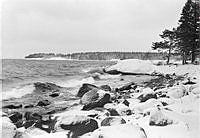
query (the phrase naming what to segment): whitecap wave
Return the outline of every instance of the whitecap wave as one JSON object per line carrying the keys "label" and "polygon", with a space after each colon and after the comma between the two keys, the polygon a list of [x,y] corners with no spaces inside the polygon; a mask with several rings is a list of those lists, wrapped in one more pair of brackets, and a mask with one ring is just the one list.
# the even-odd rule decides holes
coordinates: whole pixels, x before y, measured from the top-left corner
{"label": "whitecap wave", "polygon": [[10,89],[12,90],[3,91],[1,95],[0,94],[0,99],[3,100],[9,99],[12,98],[20,98],[25,95],[28,94],[32,93],[35,88],[34,88],[33,84],[28,84],[30,85],[21,86],[14,88]]}
{"label": "whitecap wave", "polygon": [[95,81],[93,77],[87,77],[89,78],[80,79],[82,80],[74,79],[70,80],[66,82],[59,83],[58,85],[63,86],[61,87],[66,87],[70,88],[79,86],[85,83],[87,83],[91,84],[95,83]]}

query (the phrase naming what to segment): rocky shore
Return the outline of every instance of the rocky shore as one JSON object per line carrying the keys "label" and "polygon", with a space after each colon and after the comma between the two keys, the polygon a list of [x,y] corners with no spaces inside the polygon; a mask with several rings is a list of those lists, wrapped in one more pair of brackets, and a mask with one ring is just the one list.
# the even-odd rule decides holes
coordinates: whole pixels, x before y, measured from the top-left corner
{"label": "rocky shore", "polygon": [[[128,65],[124,68],[118,68],[125,65],[121,64],[118,66],[114,66],[109,69],[103,70],[109,73],[125,73],[124,74],[129,73],[152,76],[151,78],[140,82],[134,81],[126,83],[124,82],[122,86],[113,87],[108,84],[96,85],[84,83],[79,89],[76,94],[71,94],[68,89],[65,88],[52,83],[37,82],[33,84],[35,88],[34,93],[28,94],[21,98],[5,100],[3,102],[1,116],[2,134],[3,138],[42,138],[46,137],[51,138],[63,138],[61,137],[75,138],[79,137],[84,138],[142,138],[196,138],[200,137],[200,109],[199,105],[200,99],[200,85],[199,80],[200,74],[199,65],[187,67],[177,66],[163,66],[158,68],[156,73],[151,69],[155,68],[149,66],[147,74],[142,68],[142,72],[136,70],[132,67],[130,71]],[[136,66],[143,68],[143,63]]]}

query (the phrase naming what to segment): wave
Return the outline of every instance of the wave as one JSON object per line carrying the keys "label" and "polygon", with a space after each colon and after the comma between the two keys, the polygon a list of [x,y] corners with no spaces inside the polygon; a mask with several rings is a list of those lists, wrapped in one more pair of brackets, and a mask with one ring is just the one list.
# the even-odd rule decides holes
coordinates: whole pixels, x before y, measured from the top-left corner
{"label": "wave", "polygon": [[14,88],[10,89],[12,90],[3,91],[1,95],[0,94],[0,99],[4,100],[12,98],[20,98],[25,95],[28,94],[32,93],[35,88],[34,88],[33,84],[26,84],[28,85],[24,85]]}
{"label": "wave", "polygon": [[72,79],[65,82],[60,83],[57,85],[60,85],[62,87],[66,87],[70,88],[80,86],[85,83],[87,83],[91,84],[95,83],[95,81],[93,77],[87,77],[89,78],[85,78],[80,80],[76,79]]}

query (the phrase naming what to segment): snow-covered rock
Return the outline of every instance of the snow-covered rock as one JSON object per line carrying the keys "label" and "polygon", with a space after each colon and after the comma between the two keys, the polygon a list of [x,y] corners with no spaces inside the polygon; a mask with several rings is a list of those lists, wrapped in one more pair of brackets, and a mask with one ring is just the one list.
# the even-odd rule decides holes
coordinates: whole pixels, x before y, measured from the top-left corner
{"label": "snow-covered rock", "polygon": [[97,138],[101,137],[106,138],[147,138],[145,131],[140,127],[132,124],[120,124],[122,125],[118,125],[102,127],[96,130],[92,133],[86,134],[80,137],[83,138]]}
{"label": "snow-covered rock", "polygon": [[186,89],[183,85],[180,85],[172,87],[167,90],[167,96],[171,97],[169,98],[173,98],[177,99],[182,97],[187,94],[185,93],[187,92]]}
{"label": "snow-covered rock", "polygon": [[132,59],[129,59],[125,60],[120,60],[117,64],[110,67],[106,69],[106,72],[112,71],[113,70],[124,73],[128,73],[143,74],[152,74],[155,70],[156,66],[152,64],[152,62],[146,60]]}
{"label": "snow-covered rock", "polygon": [[112,117],[108,117],[102,120],[101,125],[102,126],[110,126],[114,125],[125,124],[126,122],[122,117],[116,116],[110,116]]}
{"label": "snow-covered rock", "polygon": [[98,122],[92,118],[84,116],[76,115],[77,116],[72,115],[74,116],[67,116],[57,121],[54,128],[55,130],[56,131],[69,130],[72,135],[74,135],[71,137],[76,137],[82,135],[86,133],[91,132],[98,128]]}
{"label": "snow-covered rock", "polygon": [[161,110],[155,109],[154,111],[153,109],[150,113],[149,125],[154,126],[164,126],[169,125],[173,123],[174,123],[174,121],[165,115]]}
{"label": "snow-covered rock", "polygon": [[133,105],[131,105],[129,106],[132,111],[136,113],[142,113],[146,112],[147,109],[150,109],[158,106],[162,106],[162,103],[161,102],[156,100],[157,99],[150,99],[145,102],[140,103]]}
{"label": "snow-covered rock", "polygon": [[16,127],[11,121],[8,117],[4,116],[5,117],[1,117],[0,122],[0,128],[1,128],[0,132],[0,136],[3,136],[3,138],[13,138],[14,137],[16,133],[16,129],[18,129]]}
{"label": "snow-covered rock", "polygon": [[148,99],[155,98],[156,100],[157,96],[154,91],[150,88],[144,88],[140,94],[139,92],[139,96],[138,94],[137,99],[138,99],[142,102],[144,102],[148,100]]}
{"label": "snow-covered rock", "polygon": [[[109,110],[111,113],[112,110],[116,111],[117,114],[122,116],[125,115],[130,115],[131,113],[131,111],[129,107],[122,103],[117,104],[107,103],[109,104],[105,104],[104,107],[105,108]],[[111,114],[112,116],[112,113]]]}

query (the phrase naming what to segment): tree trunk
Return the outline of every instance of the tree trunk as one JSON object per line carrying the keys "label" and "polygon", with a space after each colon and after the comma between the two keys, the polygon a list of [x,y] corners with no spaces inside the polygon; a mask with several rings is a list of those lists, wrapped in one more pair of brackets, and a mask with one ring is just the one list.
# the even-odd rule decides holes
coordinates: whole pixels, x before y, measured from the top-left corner
{"label": "tree trunk", "polygon": [[167,66],[169,64],[171,55],[171,48],[169,48],[169,50],[167,58]]}
{"label": "tree trunk", "polygon": [[196,58],[195,51],[193,47],[191,55],[191,63],[195,63],[194,62]]}
{"label": "tree trunk", "polygon": [[182,63],[183,65],[186,64],[186,55],[184,51],[182,54]]}

